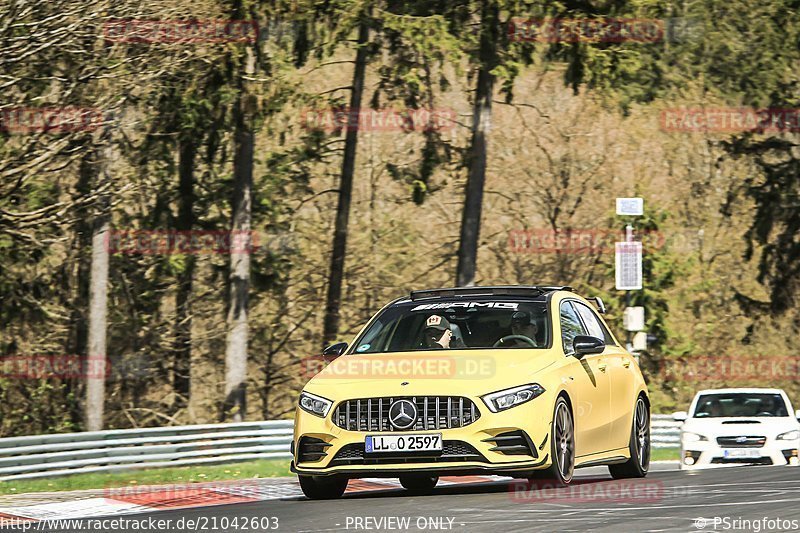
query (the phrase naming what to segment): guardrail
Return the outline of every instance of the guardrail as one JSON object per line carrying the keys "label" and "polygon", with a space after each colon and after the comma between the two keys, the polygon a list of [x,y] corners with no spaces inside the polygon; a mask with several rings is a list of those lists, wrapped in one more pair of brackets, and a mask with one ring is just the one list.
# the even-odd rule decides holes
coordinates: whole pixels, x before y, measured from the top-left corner
{"label": "guardrail", "polygon": [[676,448],[680,447],[680,428],[682,424],[673,420],[671,415],[657,415],[651,415],[651,440],[653,448]]}
{"label": "guardrail", "polygon": [[0,481],[45,477],[114,470],[234,462],[268,458],[291,458],[289,451],[293,432],[293,420],[270,421],[148,428],[16,437],[0,439]]}
{"label": "guardrail", "polygon": [[[115,470],[235,462],[268,458],[291,458],[290,447],[293,431],[293,420],[270,421],[132,429],[16,437],[0,439],[0,481]],[[680,424],[667,415],[651,415],[651,435],[653,448],[679,447]]]}

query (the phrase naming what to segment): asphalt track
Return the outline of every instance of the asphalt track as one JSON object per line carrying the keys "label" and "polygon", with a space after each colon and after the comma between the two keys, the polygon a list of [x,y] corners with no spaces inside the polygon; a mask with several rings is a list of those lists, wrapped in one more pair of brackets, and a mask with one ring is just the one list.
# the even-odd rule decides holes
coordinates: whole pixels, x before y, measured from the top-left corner
{"label": "asphalt track", "polygon": [[[163,528],[159,531],[276,531],[267,527],[244,527],[244,518],[250,519],[277,518],[278,531],[471,531],[497,533],[511,531],[611,531],[617,533],[633,531],[800,531],[800,468],[782,467],[738,467],[692,472],[676,471],[674,466],[656,465],[662,471],[651,471],[644,486],[612,480],[604,469],[579,470],[569,493],[548,488],[517,493],[514,482],[501,481],[474,485],[458,485],[439,487],[429,496],[413,496],[398,488],[346,495],[341,500],[315,501],[298,498],[126,516],[127,519],[184,519],[183,527]],[[187,528],[186,520],[197,520],[194,529]],[[242,521],[234,528],[234,519]]]}

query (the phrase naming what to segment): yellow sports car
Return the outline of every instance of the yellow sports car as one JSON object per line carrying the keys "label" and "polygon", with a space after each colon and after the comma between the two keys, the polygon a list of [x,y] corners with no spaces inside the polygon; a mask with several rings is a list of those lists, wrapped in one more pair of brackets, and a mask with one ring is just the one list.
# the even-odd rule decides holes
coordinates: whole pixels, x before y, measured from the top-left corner
{"label": "yellow sports car", "polygon": [[364,477],[397,477],[406,489],[421,493],[432,491],[441,475],[466,475],[485,473],[523,477],[544,477],[558,484],[569,484],[576,467],[607,465],[614,478],[643,477],[648,472],[650,452],[650,418],[648,392],[637,363],[611,333],[601,315],[606,310],[598,297],[591,302],[566,287],[513,286],[509,287],[470,287],[416,291],[387,305],[368,322],[350,346],[343,342],[326,348],[322,356],[333,361],[309,381],[301,393],[295,419],[292,470],[297,474],[305,496],[315,499],[338,498],[344,493],[349,479]]}

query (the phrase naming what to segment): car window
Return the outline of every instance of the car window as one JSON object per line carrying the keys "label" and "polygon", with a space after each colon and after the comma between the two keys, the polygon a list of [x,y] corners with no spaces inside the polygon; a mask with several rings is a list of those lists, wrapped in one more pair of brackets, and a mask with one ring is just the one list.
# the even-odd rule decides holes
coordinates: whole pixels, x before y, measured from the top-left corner
{"label": "car window", "polygon": [[[545,298],[539,300],[486,297],[477,297],[468,299],[402,302],[385,309],[355,342],[351,353],[386,353],[419,350],[442,349],[458,350],[496,348],[544,349],[550,345],[550,333],[551,329]],[[445,329],[450,331],[449,342],[439,345],[435,338],[441,339]]]}
{"label": "car window", "polygon": [[701,395],[698,399],[695,410],[692,416],[696,418],[743,417],[789,417],[790,413],[782,396],[774,393],[717,393]]}
{"label": "car window", "polygon": [[581,303],[573,302],[574,307],[576,308],[586,327],[589,333],[588,334],[603,340],[607,344],[614,344],[614,341],[610,334],[589,307]]}
{"label": "car window", "polygon": [[563,301],[560,306],[560,319],[564,349],[566,354],[570,354],[574,353],[573,346],[573,340],[575,336],[587,334],[575,310],[570,301]]}

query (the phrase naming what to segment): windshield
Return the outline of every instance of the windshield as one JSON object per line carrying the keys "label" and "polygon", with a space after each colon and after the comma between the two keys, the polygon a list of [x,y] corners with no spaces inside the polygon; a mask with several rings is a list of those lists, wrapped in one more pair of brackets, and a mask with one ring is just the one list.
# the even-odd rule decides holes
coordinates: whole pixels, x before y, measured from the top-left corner
{"label": "windshield", "polygon": [[693,417],[698,418],[744,417],[785,417],[789,416],[784,400],[780,394],[772,393],[728,393],[726,394],[707,394],[699,397]]}
{"label": "windshield", "polygon": [[457,350],[481,348],[546,348],[550,341],[550,328],[544,300],[540,301],[505,299],[464,299],[449,301],[438,300],[434,303],[411,302],[394,305],[384,311],[354,344],[354,353],[375,353],[442,349]]}

